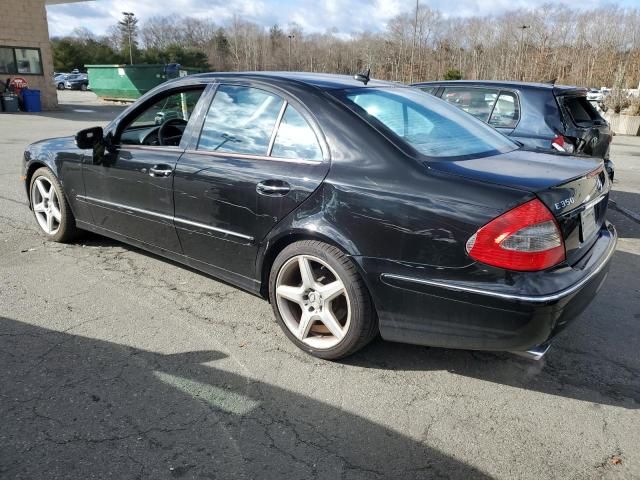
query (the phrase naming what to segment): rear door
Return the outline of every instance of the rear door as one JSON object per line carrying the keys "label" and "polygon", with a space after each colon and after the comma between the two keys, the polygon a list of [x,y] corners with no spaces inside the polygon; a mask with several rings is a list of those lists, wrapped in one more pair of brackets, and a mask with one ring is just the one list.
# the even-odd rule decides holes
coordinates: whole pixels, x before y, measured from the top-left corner
{"label": "rear door", "polygon": [[612,137],[608,123],[604,120],[582,92],[581,94],[570,94],[557,96],[558,103],[563,114],[565,127],[565,136],[571,140],[575,147],[575,152],[604,159],[609,159],[609,149]]}
{"label": "rear door", "polygon": [[213,267],[215,273],[228,280],[251,287],[255,274],[255,261],[258,247],[269,231],[302,202],[320,185],[328,170],[328,151],[318,128],[310,114],[300,103],[266,87],[235,84],[220,84],[216,91],[203,123],[199,139],[187,150],[178,163],[174,180],[175,222],[184,255]]}

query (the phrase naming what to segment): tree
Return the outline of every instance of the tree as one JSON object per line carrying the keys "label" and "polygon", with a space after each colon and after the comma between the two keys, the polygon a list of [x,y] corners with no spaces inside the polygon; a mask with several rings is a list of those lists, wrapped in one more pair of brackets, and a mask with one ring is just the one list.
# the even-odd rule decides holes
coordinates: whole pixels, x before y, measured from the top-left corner
{"label": "tree", "polygon": [[118,26],[120,34],[120,38],[121,52],[128,57],[131,64],[134,62],[134,57],[136,57],[139,51],[137,42],[138,32],[138,20],[133,13],[127,12],[123,12],[123,18],[118,22]]}
{"label": "tree", "polygon": [[461,80],[463,77],[461,72],[457,69],[449,69],[444,75],[444,80]]}

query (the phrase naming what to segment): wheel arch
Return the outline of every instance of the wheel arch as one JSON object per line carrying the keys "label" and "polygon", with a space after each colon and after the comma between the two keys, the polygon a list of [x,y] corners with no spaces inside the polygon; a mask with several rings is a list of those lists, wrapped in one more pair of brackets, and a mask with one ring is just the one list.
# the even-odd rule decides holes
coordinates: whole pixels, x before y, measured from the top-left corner
{"label": "wheel arch", "polygon": [[[269,296],[269,278],[272,266],[278,254],[288,246],[299,241],[310,240],[320,241],[335,247],[350,257],[358,254],[357,248],[350,242],[341,242],[342,234],[335,235],[331,235],[327,232],[308,229],[295,229],[280,234],[271,239],[266,243],[262,254],[259,258],[259,263],[257,271],[260,281],[261,279],[260,294],[263,298],[268,300]],[[358,262],[353,262],[366,285],[366,278]]]}
{"label": "wheel arch", "polygon": [[48,168],[57,176],[56,172],[48,164],[43,161],[39,160],[34,160],[28,164],[25,175],[25,188],[27,193],[28,203],[30,209],[32,208],[31,199],[31,195],[30,188],[31,180],[35,172],[40,168],[44,167]]}

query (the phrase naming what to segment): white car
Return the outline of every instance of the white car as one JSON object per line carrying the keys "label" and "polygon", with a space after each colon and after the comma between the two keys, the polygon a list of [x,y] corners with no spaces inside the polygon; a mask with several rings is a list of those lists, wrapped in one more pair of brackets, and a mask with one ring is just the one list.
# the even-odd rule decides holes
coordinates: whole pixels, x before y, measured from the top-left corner
{"label": "white car", "polygon": [[600,90],[591,88],[587,93],[587,100],[593,102],[602,102],[604,98],[604,93]]}

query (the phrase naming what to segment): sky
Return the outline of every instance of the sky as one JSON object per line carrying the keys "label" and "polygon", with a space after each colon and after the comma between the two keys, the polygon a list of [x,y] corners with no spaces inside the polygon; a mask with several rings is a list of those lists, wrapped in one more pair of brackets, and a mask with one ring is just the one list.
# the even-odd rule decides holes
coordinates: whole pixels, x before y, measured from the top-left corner
{"label": "sky", "polygon": [[[68,35],[76,27],[83,26],[97,35],[103,35],[108,28],[119,20],[123,11],[134,12],[141,22],[152,16],[179,15],[213,19],[216,24],[226,25],[236,13],[241,18],[267,27],[276,24],[284,27],[292,21],[302,26],[305,32],[322,32],[335,28],[340,34],[347,35],[369,30],[375,32],[384,30],[388,21],[398,14],[415,9],[415,0],[239,0],[95,0],[86,2],[47,6],[50,36]],[[540,6],[544,1],[534,0],[421,0],[421,4],[440,10],[445,16],[460,16],[489,15],[507,10]],[[585,9],[613,4],[622,7],[640,7],[640,0],[555,0],[554,4],[563,3],[570,6]]]}

